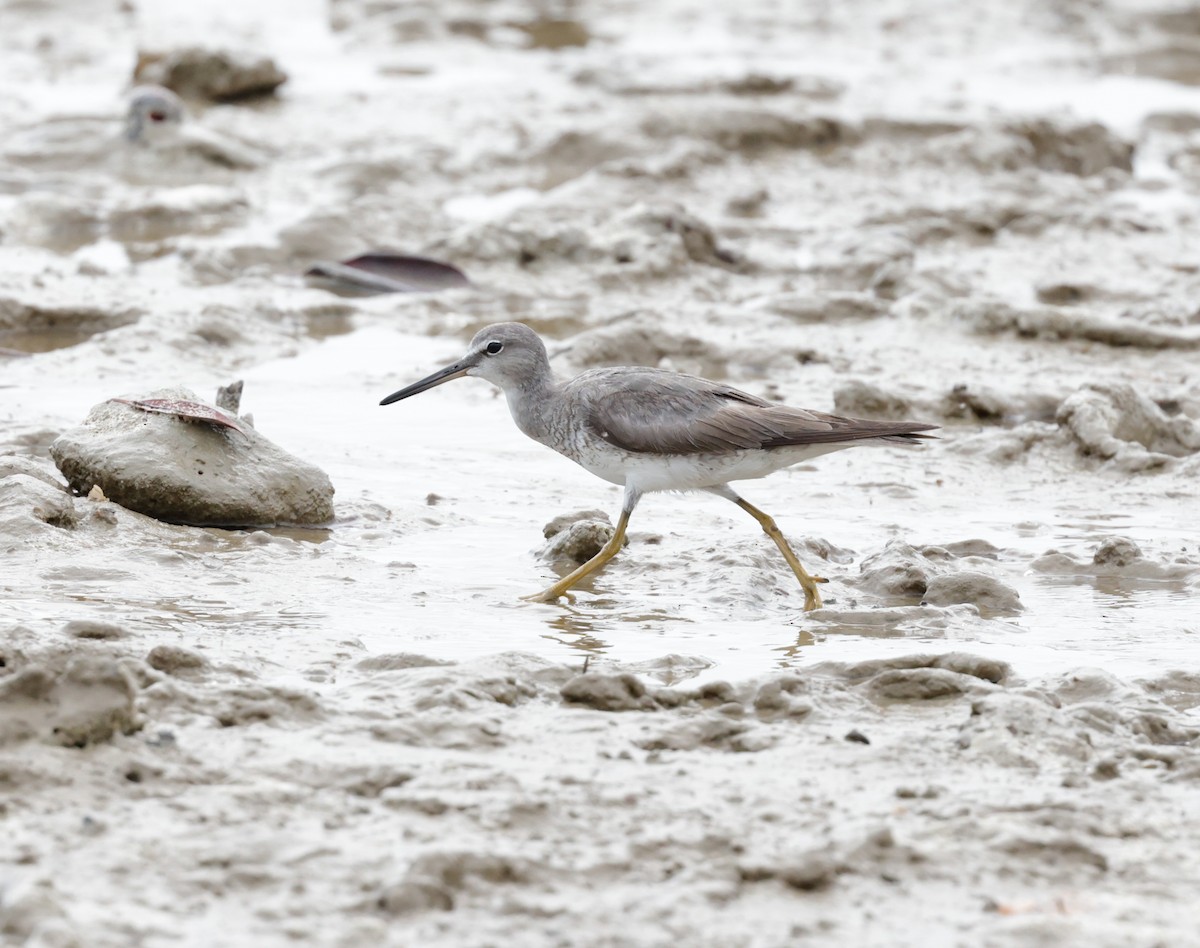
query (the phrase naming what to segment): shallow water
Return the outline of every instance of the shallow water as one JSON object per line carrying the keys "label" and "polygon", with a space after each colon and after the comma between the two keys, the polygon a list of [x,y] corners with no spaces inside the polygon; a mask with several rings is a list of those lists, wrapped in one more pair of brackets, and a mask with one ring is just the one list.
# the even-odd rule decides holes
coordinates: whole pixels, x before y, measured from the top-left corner
{"label": "shallow water", "polygon": [[[671,652],[702,655],[713,663],[706,676],[736,678],[816,660],[859,658],[910,650],[972,648],[1038,674],[1089,665],[1136,675],[1178,667],[1195,647],[1191,572],[1169,579],[1043,575],[1028,571],[1027,563],[1052,547],[1082,554],[1106,535],[1122,535],[1161,555],[1194,549],[1193,535],[1170,504],[1123,514],[1077,503],[1080,491],[1105,489],[1104,480],[1082,472],[1074,483],[1040,484],[1036,496],[1004,470],[983,470],[949,452],[961,429],[947,428],[939,442],[922,449],[855,449],[744,487],[743,492],[774,515],[794,541],[814,535],[856,552],[850,563],[822,565],[830,607],[916,604],[857,593],[842,584],[865,555],[894,536],[919,546],[982,538],[1002,550],[997,569],[1019,592],[1026,611],[1017,616],[947,622],[931,606],[929,619],[863,627],[855,619],[804,615],[800,592],[771,545],[741,512],[705,495],[649,495],[634,515],[629,548],[569,605],[528,604],[518,598],[547,584],[554,574],[535,558],[542,523],[561,512],[599,507],[617,514],[621,492],[519,435],[489,384],[469,379],[382,409],[378,397],[452,359],[462,346],[456,338],[428,340],[376,324],[311,344],[297,355],[246,369],[246,404],[260,430],[330,472],[337,487],[338,520],[327,530],[220,531],[165,527],[148,549],[136,533],[119,557],[138,565],[105,571],[115,552],[110,543],[70,553],[84,576],[48,569],[42,556],[24,557],[6,581],[7,608],[20,620],[84,617],[98,613],[177,634],[179,642],[223,649],[234,632],[252,651],[298,648],[303,655],[355,639],[371,652],[412,650],[445,659],[466,659],[505,647],[572,662],[585,654],[628,663]],[[80,386],[36,388],[32,370],[19,390],[7,393],[15,415],[36,405],[51,416],[138,385],[140,370],[124,378],[109,376],[81,398]],[[971,509],[982,491],[988,509]]]}

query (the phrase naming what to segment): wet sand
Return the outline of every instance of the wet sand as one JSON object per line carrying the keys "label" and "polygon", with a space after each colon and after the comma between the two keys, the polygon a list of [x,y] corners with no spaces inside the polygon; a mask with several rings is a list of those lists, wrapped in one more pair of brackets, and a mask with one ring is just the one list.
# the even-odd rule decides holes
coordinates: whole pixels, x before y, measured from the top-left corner
{"label": "wet sand", "polygon": [[[1199,681],[1195,661],[1200,391],[1194,247],[1200,98],[1190,52],[1195,18],[1130,2],[954,6],[926,0],[857,7],[584,3],[551,17],[526,4],[270,4],[210,9],[194,24],[87,3],[88,32],[49,6],[13,8],[0,50],[0,524],[0,933],[15,945],[231,944],[832,945],[1195,945]],[[569,605],[519,601],[553,580],[542,525],[572,511],[618,511],[619,491],[520,435],[494,389],[468,379],[383,409],[379,398],[457,357],[478,327],[512,318],[542,332],[560,373],[625,362],[679,368],[810,409],[942,424],[936,445],[846,451],[741,487],[746,498],[773,514],[808,566],[828,577],[825,610],[805,615],[801,590],[753,521],[715,497],[651,495],[636,510],[626,551]],[[205,396],[238,377],[257,432],[328,474],[336,490],[331,524],[235,531],[172,525],[66,490],[48,447],[106,398],[181,386]],[[193,124],[263,152],[254,168],[81,156],[120,127],[122,94],[137,50],[179,43],[185,35],[271,54],[290,77],[274,99],[190,106]],[[304,283],[306,267],[375,249],[429,255],[461,266],[475,286],[436,294],[346,298]]]}

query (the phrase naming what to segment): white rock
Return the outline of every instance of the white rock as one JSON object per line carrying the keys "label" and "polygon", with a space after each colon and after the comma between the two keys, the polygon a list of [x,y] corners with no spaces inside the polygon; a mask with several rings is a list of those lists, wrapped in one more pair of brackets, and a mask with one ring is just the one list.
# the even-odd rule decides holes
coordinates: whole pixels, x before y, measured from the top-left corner
{"label": "white rock", "polygon": [[[124,403],[106,401],[94,407],[83,424],[61,435],[50,447],[52,457],[74,490],[85,495],[97,484],[111,501],[157,519],[174,523],[211,526],[258,526],[325,523],[333,517],[333,487],[325,472],[291,455],[247,425],[240,431],[187,423],[171,415],[147,413]],[[143,396],[198,401],[196,396],[185,389],[170,389]]]}

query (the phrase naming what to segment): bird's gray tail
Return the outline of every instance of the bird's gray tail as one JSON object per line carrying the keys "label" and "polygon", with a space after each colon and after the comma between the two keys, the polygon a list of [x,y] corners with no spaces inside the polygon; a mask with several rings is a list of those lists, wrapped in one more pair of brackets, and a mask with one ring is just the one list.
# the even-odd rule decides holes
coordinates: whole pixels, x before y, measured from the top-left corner
{"label": "bird's gray tail", "polygon": [[[928,440],[938,440],[938,436],[919,432],[906,432],[897,434],[883,436],[873,439],[893,443],[898,443],[910,445],[919,445]],[[928,426],[935,429],[938,426]]]}

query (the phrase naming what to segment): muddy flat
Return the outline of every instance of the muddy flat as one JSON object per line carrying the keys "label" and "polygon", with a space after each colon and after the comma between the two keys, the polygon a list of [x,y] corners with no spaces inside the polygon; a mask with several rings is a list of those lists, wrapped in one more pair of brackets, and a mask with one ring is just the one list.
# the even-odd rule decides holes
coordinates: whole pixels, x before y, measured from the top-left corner
{"label": "muddy flat", "polygon": [[[308,945],[835,946],[1197,945],[1200,566],[1197,188],[1200,183],[1200,22],[1185,11],[1122,0],[1082,3],[686,4],[400,3],[254,0],[191,11],[19,5],[5,11],[0,50],[0,340],[0,942],[31,946]],[[496,388],[468,378],[383,408],[380,399],[459,357],[479,327],[509,319],[538,330],[560,375],[624,363],[679,370],[812,411],[941,425],[935,443],[853,448],[736,487],[773,516],[822,586],[825,608],[807,614],[794,576],[752,519],[711,494],[649,494],[634,513],[625,550],[568,603],[522,602],[571,568],[570,550],[542,532],[554,520],[603,539],[622,491],[520,434]],[[113,489],[69,491],[50,448],[107,401],[184,388],[204,403],[233,380],[245,381],[240,407],[219,414],[333,482],[333,519],[236,529],[179,525],[115,504]],[[254,150],[253,164],[131,142],[121,134],[132,62],[196,44],[269,56],[288,77],[269,97],[188,102],[189,140]],[[466,274],[467,286],[370,296],[337,295],[303,276],[313,264],[382,253],[440,261]],[[251,438],[132,409],[154,468],[168,437],[182,462]]]}

